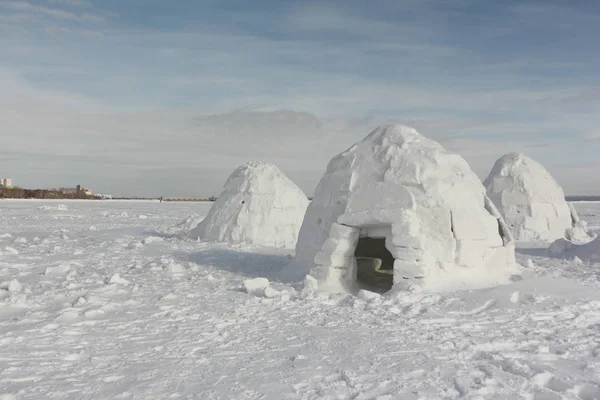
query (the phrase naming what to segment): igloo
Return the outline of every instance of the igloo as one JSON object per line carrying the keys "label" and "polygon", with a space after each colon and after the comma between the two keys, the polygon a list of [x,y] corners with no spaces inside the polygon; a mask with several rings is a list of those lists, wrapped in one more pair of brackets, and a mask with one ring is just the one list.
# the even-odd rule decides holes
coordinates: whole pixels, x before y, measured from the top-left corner
{"label": "igloo", "polygon": [[190,233],[190,237],[208,241],[250,244],[280,248],[294,248],[308,203],[308,199],[301,189],[299,188],[273,164],[261,162],[249,162],[237,168],[226,181],[223,191],[212,206],[207,215]]}
{"label": "igloo", "polygon": [[423,136],[412,128],[400,125],[378,127],[364,139],[332,159],[318,185],[303,222],[296,248],[296,266],[307,269],[318,284],[318,290],[329,292],[356,292],[359,288],[386,293],[394,284],[411,283],[432,291],[489,286],[504,282],[517,271],[512,236],[493,204],[485,195],[485,188],[463,158],[447,151],[438,143]]}
{"label": "igloo", "polygon": [[516,240],[521,241],[551,241],[562,238],[577,241],[585,241],[589,239],[585,222],[580,220],[574,207],[566,201],[563,189],[543,166],[527,156],[517,153],[509,153],[500,158],[495,164],[484,183],[487,190],[487,195],[496,206],[503,217]]}

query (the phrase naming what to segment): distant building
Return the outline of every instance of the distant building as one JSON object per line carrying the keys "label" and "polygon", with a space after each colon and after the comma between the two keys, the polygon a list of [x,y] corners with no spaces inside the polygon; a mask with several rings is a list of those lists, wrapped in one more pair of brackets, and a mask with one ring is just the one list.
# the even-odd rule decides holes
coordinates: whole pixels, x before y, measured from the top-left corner
{"label": "distant building", "polygon": [[91,189],[90,188],[86,188],[78,184],[76,188],[59,188],[58,191],[64,194],[71,194],[83,196],[92,196],[93,194]]}
{"label": "distant building", "polygon": [[11,178],[0,178],[0,188],[4,188],[8,189],[13,188],[13,182]]}

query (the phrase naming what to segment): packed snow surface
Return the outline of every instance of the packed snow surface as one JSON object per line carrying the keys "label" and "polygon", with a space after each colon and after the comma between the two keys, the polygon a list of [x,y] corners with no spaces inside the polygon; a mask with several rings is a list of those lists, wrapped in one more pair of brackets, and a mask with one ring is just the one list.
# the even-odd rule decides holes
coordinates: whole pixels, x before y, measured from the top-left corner
{"label": "packed snow surface", "polygon": [[294,248],[308,203],[306,195],[273,164],[261,162],[249,162],[235,170],[225,183],[224,190],[213,205],[205,219],[190,233],[190,237],[208,241],[251,244],[282,248]]}
{"label": "packed snow surface", "polygon": [[[192,219],[206,215],[211,204],[102,201],[73,201],[60,208],[53,201],[0,201],[0,399],[380,399],[599,399],[600,391],[600,263],[554,258],[543,248],[518,248],[516,257],[523,266],[523,280],[489,289],[432,294],[414,289],[382,295],[362,291],[357,296],[320,294],[303,284],[305,276],[289,266],[289,251],[249,246],[198,242],[181,237]],[[596,232],[600,227],[600,203],[576,203],[579,212]]]}
{"label": "packed snow surface", "polygon": [[516,240],[525,241],[551,241],[566,237],[573,240],[588,241],[585,222],[580,221],[576,211],[569,206],[565,199],[564,191],[556,181],[542,165],[525,155],[517,153],[511,153],[503,156],[496,162],[484,184],[487,189],[487,195],[494,203],[504,218]]}
{"label": "packed snow surface", "polygon": [[334,292],[353,292],[357,291],[355,250],[360,237],[385,238],[385,246],[394,258],[393,271],[393,284],[404,283],[411,279],[430,290],[451,290],[457,288],[490,286],[508,281],[509,276],[516,273],[513,242],[509,231],[492,203],[486,197],[482,183],[463,158],[446,150],[438,143],[423,136],[412,128],[400,125],[390,125],[377,128],[364,139],[332,159],[318,185],[304,220],[296,248],[297,265],[301,269],[309,269],[323,290]]}

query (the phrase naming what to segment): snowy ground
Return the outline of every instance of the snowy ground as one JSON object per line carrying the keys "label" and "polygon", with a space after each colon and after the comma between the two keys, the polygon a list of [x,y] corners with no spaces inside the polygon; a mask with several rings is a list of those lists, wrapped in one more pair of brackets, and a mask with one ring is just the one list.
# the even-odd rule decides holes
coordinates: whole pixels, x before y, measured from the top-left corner
{"label": "snowy ground", "polygon": [[[455,399],[600,399],[600,264],[577,263],[547,256],[544,250],[528,246],[519,250],[518,260],[524,265],[524,280],[493,289],[438,295],[406,292],[382,298],[342,296],[307,298],[298,295],[302,274],[285,268],[288,253],[199,243],[179,238],[178,233],[195,226],[210,204],[106,201],[56,202],[2,200],[0,204],[0,399]],[[268,293],[272,298],[250,295],[239,289],[244,279],[266,276],[278,292]],[[577,209],[593,230],[600,230],[600,203],[577,203]],[[180,223],[195,212],[196,217]]]}

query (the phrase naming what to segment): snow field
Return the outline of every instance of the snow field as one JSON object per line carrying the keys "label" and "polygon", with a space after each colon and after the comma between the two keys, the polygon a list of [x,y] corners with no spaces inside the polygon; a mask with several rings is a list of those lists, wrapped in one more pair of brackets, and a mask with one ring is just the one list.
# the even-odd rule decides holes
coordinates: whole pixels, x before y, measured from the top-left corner
{"label": "snow field", "polygon": [[[302,271],[289,268],[290,251],[238,245],[203,243],[182,237],[208,210],[210,203],[0,201],[0,399],[406,399],[599,399],[600,395],[600,263],[550,254],[546,249],[532,245],[517,249],[517,260],[523,267],[523,280],[483,290],[431,294],[414,287],[383,296],[372,293],[325,295],[304,288]],[[577,210],[592,230],[600,230],[600,203],[576,203]]]}

